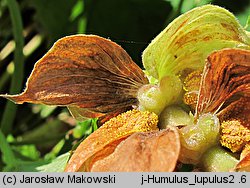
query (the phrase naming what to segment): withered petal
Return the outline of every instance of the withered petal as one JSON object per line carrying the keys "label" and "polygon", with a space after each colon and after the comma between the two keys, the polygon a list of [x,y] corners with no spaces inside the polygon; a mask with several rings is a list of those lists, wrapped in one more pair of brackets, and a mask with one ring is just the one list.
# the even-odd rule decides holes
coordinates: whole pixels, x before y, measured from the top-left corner
{"label": "withered petal", "polygon": [[100,117],[106,114],[111,114],[115,111],[124,112],[133,105],[138,104],[136,99],[138,88],[149,82],[144,75],[143,71],[137,66],[126,52],[117,44],[109,40],[93,35],[73,35],[58,40],[49,51],[36,63],[32,73],[27,82],[25,91],[19,95],[0,95],[19,104],[26,102],[52,105],[71,106],[78,115],[81,115],[80,107],[88,110],[94,116]]}
{"label": "withered petal", "polygon": [[124,107],[118,108],[117,106],[117,109],[107,113],[102,113],[98,112],[94,109],[85,108],[81,108],[76,106],[67,106],[68,109],[73,117],[79,121],[84,121],[89,118],[98,118],[98,124],[101,125],[113,117],[114,117],[130,109],[130,107]]}
{"label": "withered petal", "polygon": [[248,153],[244,158],[240,160],[240,161],[236,166],[235,170],[238,171],[245,171],[250,172],[250,153]]}
{"label": "withered petal", "polygon": [[243,126],[250,130],[250,97],[240,97],[236,99],[238,100],[231,102],[230,100],[230,103],[226,105],[226,107],[222,109],[222,110],[218,112],[218,116],[221,122],[231,120],[235,120],[239,121],[242,125]]}
{"label": "withered petal", "polygon": [[174,170],[177,162],[180,150],[180,144],[178,132],[174,126],[172,129],[168,128],[164,130],[158,131],[154,131],[142,133],[135,133],[120,143],[116,148],[113,153],[106,157],[102,159],[95,162],[91,170],[92,171],[97,171],[101,172],[105,171],[128,172],[154,172],[170,172]]}
{"label": "withered petal", "polygon": [[217,113],[221,108],[223,104],[230,100],[237,95],[241,97],[250,97],[250,50],[234,49],[224,49],[219,51],[214,52],[208,56],[204,69],[201,82],[198,99],[198,103],[196,107],[196,118],[200,114],[209,112],[213,113]]}
{"label": "withered petal", "polygon": [[240,160],[241,160],[246,157],[247,154],[250,153],[250,140],[244,147],[240,155]]}
{"label": "withered petal", "polygon": [[69,172],[84,171],[90,171],[94,163],[99,160],[107,156],[112,153],[118,144],[132,134],[136,132],[144,132],[153,130],[157,130],[158,118],[156,114],[149,112],[142,112],[137,110],[133,110],[119,115],[111,119],[104,124],[98,129],[88,137],[79,145],[70,159],[66,167],[65,171]]}

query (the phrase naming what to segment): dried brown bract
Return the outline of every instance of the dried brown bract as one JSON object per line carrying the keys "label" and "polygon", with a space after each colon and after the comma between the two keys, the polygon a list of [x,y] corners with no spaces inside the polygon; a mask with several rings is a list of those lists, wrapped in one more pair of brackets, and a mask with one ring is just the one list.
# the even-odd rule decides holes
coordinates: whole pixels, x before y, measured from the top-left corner
{"label": "dried brown bract", "polygon": [[105,120],[129,109],[137,103],[137,92],[140,87],[148,82],[142,70],[137,66],[126,52],[117,44],[107,39],[93,35],[72,35],[74,36],[65,37],[57,41],[47,54],[37,62],[27,82],[25,91],[19,95],[0,95],[19,104],[26,102],[52,105],[67,106],[72,113],[78,120],[82,120],[86,117],[90,118],[101,117]]}

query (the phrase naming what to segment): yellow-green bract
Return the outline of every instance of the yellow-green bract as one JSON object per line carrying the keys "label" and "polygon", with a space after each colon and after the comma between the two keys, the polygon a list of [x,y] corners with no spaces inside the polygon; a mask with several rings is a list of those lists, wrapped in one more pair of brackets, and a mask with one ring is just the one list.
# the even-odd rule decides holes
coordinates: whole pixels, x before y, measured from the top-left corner
{"label": "yellow-green bract", "polygon": [[212,5],[206,5],[194,9],[178,17],[152,41],[143,53],[142,58],[143,64],[146,70],[145,71],[149,78],[150,84],[142,87],[138,93],[139,109],[151,111],[160,114],[165,107],[175,103],[181,102],[182,88],[182,83],[181,79],[187,74],[195,70],[202,70],[205,64],[205,59],[211,52],[225,48],[237,48],[250,49],[250,33],[244,30],[232,13],[223,8]]}
{"label": "yellow-green bract", "polygon": [[239,48],[250,49],[250,36],[242,27],[232,13],[223,8],[212,5],[206,5],[194,9],[178,17],[155,38],[145,50],[142,57],[143,63],[147,73],[159,80],[168,75],[181,75],[185,69],[202,69],[205,63],[205,59],[212,51],[227,48]]}

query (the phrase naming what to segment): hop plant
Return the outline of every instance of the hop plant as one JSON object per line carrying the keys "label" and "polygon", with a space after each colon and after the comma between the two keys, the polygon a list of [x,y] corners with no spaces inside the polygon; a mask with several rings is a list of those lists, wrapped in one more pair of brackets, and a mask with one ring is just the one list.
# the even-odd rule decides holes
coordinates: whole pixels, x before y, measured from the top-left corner
{"label": "hop plant", "polygon": [[[142,58],[145,71],[141,70],[121,47],[112,41],[93,35],[73,35],[58,40],[47,54],[37,62],[28,80],[25,91],[18,95],[0,95],[19,104],[26,102],[66,106],[75,118],[82,121],[86,118],[99,118],[99,128],[80,144],[69,161],[66,171],[99,171],[103,170],[118,171],[174,171],[177,161],[199,165],[203,162],[204,169],[211,170],[234,168],[238,160],[228,155],[224,155],[218,147],[223,146],[227,147],[233,152],[244,150],[235,169],[249,168],[249,140],[250,64],[250,36],[240,25],[234,15],[221,7],[210,5],[206,5],[192,10],[177,18],[153,40],[143,53]],[[214,163],[210,153],[225,157],[226,165]],[[215,164],[221,168],[211,168]],[[158,130],[159,126],[163,130]]]}

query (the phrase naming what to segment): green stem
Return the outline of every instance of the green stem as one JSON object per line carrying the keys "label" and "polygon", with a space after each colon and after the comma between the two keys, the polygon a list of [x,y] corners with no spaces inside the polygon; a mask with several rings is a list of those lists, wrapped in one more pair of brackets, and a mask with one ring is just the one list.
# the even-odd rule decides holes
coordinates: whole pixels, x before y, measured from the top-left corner
{"label": "green stem", "polygon": [[10,75],[7,71],[7,69],[3,74],[0,79],[0,92],[4,86],[9,79],[10,77]]}
{"label": "green stem", "polygon": [[245,26],[244,29],[246,30],[250,30],[250,15],[249,15]]}
{"label": "green stem", "polygon": [[179,6],[173,9],[168,17],[168,19],[166,20],[164,25],[166,26],[175,18],[181,14],[181,10],[184,0],[180,0],[178,5]]}
{"label": "green stem", "polygon": [[2,154],[3,158],[3,161],[9,166],[14,166],[16,162],[16,160],[13,152],[10,147],[10,146],[5,137],[2,131],[1,130],[0,128],[0,149],[3,155]]}
{"label": "green stem", "polygon": [[[19,7],[16,1],[14,0],[6,0],[8,8],[10,12],[11,19],[13,27],[13,33],[16,45],[14,53],[14,60],[15,70],[12,76],[10,90],[10,94],[14,94],[19,93],[22,87],[24,63],[24,57],[23,53],[24,39],[22,34],[23,30],[23,28],[20,11],[19,12]],[[15,104],[9,101],[8,101],[4,110],[3,116],[1,122],[1,126],[2,132],[6,135],[10,133],[12,129],[12,127],[15,117],[17,108]]]}
{"label": "green stem", "polygon": [[65,134],[66,133],[61,133],[61,134],[51,137],[46,138],[45,140],[43,139],[44,140],[40,139],[33,139],[22,141],[17,141],[9,143],[14,146],[28,145],[33,144],[43,144],[43,145],[52,141],[56,141],[60,139],[64,138]]}

